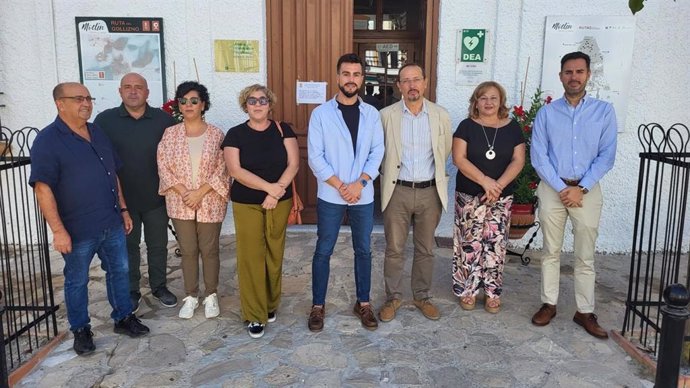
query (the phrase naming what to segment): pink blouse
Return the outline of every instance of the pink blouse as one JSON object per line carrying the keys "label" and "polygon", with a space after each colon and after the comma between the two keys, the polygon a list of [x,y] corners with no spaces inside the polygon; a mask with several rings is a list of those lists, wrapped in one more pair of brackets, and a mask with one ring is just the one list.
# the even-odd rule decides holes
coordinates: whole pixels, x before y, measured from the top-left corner
{"label": "pink blouse", "polygon": [[[222,222],[225,218],[229,196],[230,179],[226,169],[222,150],[220,146],[224,138],[224,134],[218,127],[208,124],[196,185],[192,186],[191,161],[184,122],[167,128],[158,146],[157,154],[158,170],[160,179],[159,194],[165,196],[168,216],[172,218],[184,220],[195,220],[199,222],[212,223]],[[186,206],[181,197],[172,187],[180,183],[192,191],[207,183],[213,188],[203,198],[200,208],[196,211]]]}

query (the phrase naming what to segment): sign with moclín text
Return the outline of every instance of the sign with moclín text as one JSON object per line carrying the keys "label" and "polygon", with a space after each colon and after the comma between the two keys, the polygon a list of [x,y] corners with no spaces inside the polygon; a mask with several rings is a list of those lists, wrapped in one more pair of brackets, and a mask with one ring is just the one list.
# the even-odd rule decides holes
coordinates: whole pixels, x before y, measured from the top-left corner
{"label": "sign with mocl\u00edn text", "polygon": [[152,107],[162,107],[166,93],[165,86],[165,70],[163,36],[163,19],[154,17],[146,18],[90,17],[75,17],[76,24],[81,83],[85,85],[96,100],[93,109],[93,117],[101,111],[120,105],[122,101],[118,92],[120,80],[126,73],[135,72],[141,74],[147,81],[150,92],[148,102]]}

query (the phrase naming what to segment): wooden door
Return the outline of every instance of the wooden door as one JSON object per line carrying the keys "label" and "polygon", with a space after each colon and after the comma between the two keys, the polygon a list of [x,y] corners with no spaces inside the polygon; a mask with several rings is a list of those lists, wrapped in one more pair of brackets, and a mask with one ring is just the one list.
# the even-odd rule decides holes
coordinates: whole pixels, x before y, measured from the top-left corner
{"label": "wooden door", "polygon": [[327,99],[336,94],[338,90],[336,79],[336,64],[340,55],[353,51],[353,0],[267,0],[267,55],[268,87],[276,93],[278,101],[273,110],[273,118],[290,123],[295,130],[300,148],[300,167],[296,180],[298,190],[306,208],[302,214],[303,223],[316,223],[316,207],[317,183],[307,163],[307,136],[309,117],[316,105],[296,105],[296,81],[328,81]]}

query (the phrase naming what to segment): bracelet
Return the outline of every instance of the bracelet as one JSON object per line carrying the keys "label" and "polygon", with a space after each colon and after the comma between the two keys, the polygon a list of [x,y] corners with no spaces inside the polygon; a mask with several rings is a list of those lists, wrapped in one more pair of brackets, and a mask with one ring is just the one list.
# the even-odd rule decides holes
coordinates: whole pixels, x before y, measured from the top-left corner
{"label": "bracelet", "polygon": [[342,183],[340,187],[339,186],[338,190],[341,191],[348,186],[344,183]]}
{"label": "bracelet", "polygon": [[121,213],[128,212],[128,208],[124,207],[120,209],[120,211]]}

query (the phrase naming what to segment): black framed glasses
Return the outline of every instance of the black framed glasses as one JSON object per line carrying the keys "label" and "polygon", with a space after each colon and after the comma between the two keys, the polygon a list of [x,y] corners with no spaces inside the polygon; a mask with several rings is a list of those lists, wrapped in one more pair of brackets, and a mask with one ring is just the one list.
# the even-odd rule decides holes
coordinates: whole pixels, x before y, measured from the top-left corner
{"label": "black framed glasses", "polygon": [[181,105],[186,105],[189,101],[192,105],[196,105],[200,103],[201,101],[199,97],[193,97],[189,98],[181,97],[182,98],[178,98],[178,103]]}
{"label": "black framed glasses", "polygon": [[249,97],[248,99],[247,97],[247,104],[250,105],[256,105],[257,103],[263,106],[268,105],[270,101],[267,97],[261,97],[257,98],[253,97]]}
{"label": "black framed glasses", "polygon": [[83,96],[79,95],[77,96],[63,96],[58,98],[61,99],[70,99],[80,104],[84,102],[85,101],[89,103],[93,103],[95,99],[96,98],[94,98],[90,96]]}

